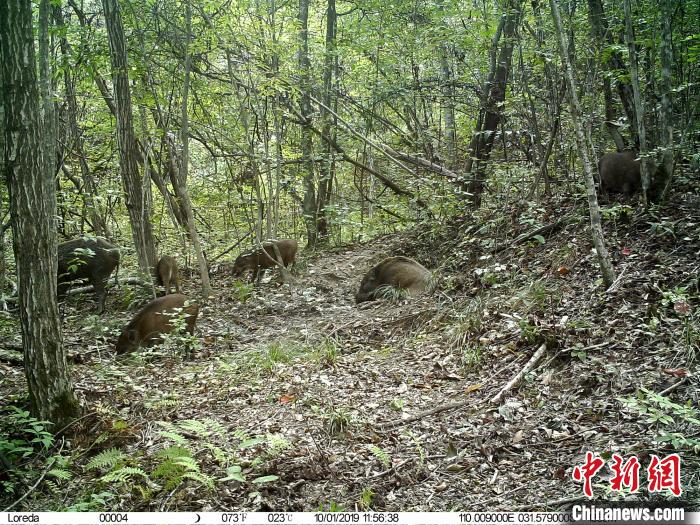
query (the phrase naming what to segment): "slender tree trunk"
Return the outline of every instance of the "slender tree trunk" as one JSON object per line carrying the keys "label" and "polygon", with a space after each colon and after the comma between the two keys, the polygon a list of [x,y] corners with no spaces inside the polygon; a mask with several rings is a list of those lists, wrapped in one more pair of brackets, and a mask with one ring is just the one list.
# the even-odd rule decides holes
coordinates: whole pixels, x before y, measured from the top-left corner
{"label": "slender tree trunk", "polygon": [[189,163],[189,132],[188,103],[191,69],[190,43],[192,31],[190,2],[186,1],[185,15],[186,25],[185,64],[181,114],[181,131],[182,153],[177,191],[186,215],[188,228],[198,262],[202,286],[202,293],[205,298],[212,296],[212,291],[209,278],[208,267],[203,251],[199,235],[197,231],[191,200],[187,187],[187,183]]}
{"label": "slender tree trunk", "polygon": [[481,204],[482,196],[486,180],[485,173],[486,163],[489,159],[498,127],[501,120],[507,87],[508,76],[510,68],[516,33],[521,17],[521,0],[508,0],[504,17],[503,34],[503,40],[497,59],[493,64],[493,68],[489,75],[489,82],[486,87],[488,94],[480,112],[479,123],[473,134],[469,149],[469,157],[467,161],[465,171],[471,180],[467,188],[473,207],[478,208]]}
{"label": "slender tree trunk", "polygon": [[[336,119],[327,108],[334,106],[333,81],[336,74],[337,57],[336,44],[336,31],[337,17],[335,0],[327,0],[326,21],[326,32],[323,81],[324,89],[323,96],[324,106],[321,111],[323,122],[322,133],[335,140]],[[333,148],[329,144],[325,144],[324,172],[319,182],[317,213],[317,232],[319,241],[326,241],[329,235],[329,208],[332,192],[332,184],[335,174],[335,157]]]}
{"label": "slender tree trunk", "polygon": [[443,86],[443,100],[442,107],[444,114],[444,137],[447,153],[447,167],[451,170],[455,169],[457,162],[457,139],[455,119],[455,95],[453,85],[453,79],[448,60],[448,49],[446,44],[441,47],[440,53],[441,79]]}
{"label": "slender tree trunk", "polygon": [[660,144],[663,148],[662,160],[659,168],[656,173],[657,180],[653,182],[654,194],[652,198],[659,201],[664,201],[670,189],[674,164],[674,146],[673,105],[671,97],[672,89],[672,79],[673,55],[671,20],[672,20],[674,3],[672,0],[661,0],[662,25],[661,46],[661,86],[662,95],[660,109]]}
{"label": "slender tree trunk", "polygon": [[[74,394],[62,341],[56,296],[57,257],[56,236],[56,202],[54,178],[55,165],[50,167],[45,157],[53,158],[55,136],[44,137],[48,132],[40,117],[32,22],[32,3],[28,0],[0,2],[0,114],[3,118],[1,129],[3,134],[2,169],[9,190],[14,252],[19,278],[19,311],[31,411],[35,417],[55,423],[60,428],[79,414],[79,406]],[[42,51],[48,52],[49,1],[42,0],[39,32]],[[49,56],[41,56],[42,85],[49,77]]]}
{"label": "slender tree trunk", "polygon": [[300,25],[298,38],[299,42],[299,54],[300,86],[301,94],[300,107],[303,123],[301,127],[301,144],[302,156],[305,162],[303,169],[304,195],[302,209],[307,232],[307,243],[309,247],[314,247],[317,242],[317,204],[313,154],[312,133],[311,128],[310,69],[308,43],[308,26],[309,0],[299,0],[299,10],[298,17]]}
{"label": "slender tree trunk", "polygon": [[[589,21],[591,29],[591,34],[596,50],[597,58],[603,57],[603,50],[606,40],[607,26],[604,15],[602,0],[588,0],[589,14]],[[616,123],[615,112],[613,105],[613,100],[612,89],[609,77],[603,74],[603,89],[605,112],[605,125],[608,132],[615,143],[618,151],[625,150],[627,147]],[[604,69],[609,69],[609,59],[602,59]]]}
{"label": "slender tree trunk", "polygon": [[67,141],[73,150],[80,170],[82,182],[82,189],[81,194],[95,234],[99,236],[108,236],[109,234],[106,223],[101,216],[96,202],[97,198],[97,189],[87,161],[82,132],[78,124],[78,109],[73,78],[71,74],[70,61],[70,47],[65,31],[66,27],[61,5],[54,5],[53,10],[54,20],[61,29],[60,46],[65,94],[69,136]]}
{"label": "slender tree trunk", "polygon": [[561,20],[559,9],[556,0],[550,0],[550,5],[558,41],[561,59],[564,66],[564,71],[569,94],[570,111],[575,131],[576,140],[583,165],[588,198],[592,239],[598,256],[602,275],[606,286],[610,286],[615,281],[615,275],[604,240],[592,166],[590,160],[584,131],[581,121],[581,112],[577,88],[573,73],[573,68],[569,58],[566,38]]}
{"label": "slender tree trunk", "polygon": [[119,149],[121,175],[124,188],[126,205],[129,215],[134,243],[141,271],[149,276],[155,266],[155,249],[152,230],[150,209],[139,172],[139,161],[140,155],[134,131],[128,71],[128,63],[126,45],[119,4],[118,0],[102,0],[109,43],[114,89],[114,103],[116,111],[117,131],[117,141]]}
{"label": "slender tree trunk", "polygon": [[639,84],[639,78],[638,63],[635,39],[632,21],[632,16],[630,0],[623,0],[625,14],[626,38],[629,51],[631,80],[635,112],[637,129],[637,133],[639,140],[639,154],[641,158],[640,167],[643,199],[646,205],[648,202],[648,193],[650,185],[650,172],[649,159],[647,155],[646,133],[645,129],[644,118],[645,112]]}

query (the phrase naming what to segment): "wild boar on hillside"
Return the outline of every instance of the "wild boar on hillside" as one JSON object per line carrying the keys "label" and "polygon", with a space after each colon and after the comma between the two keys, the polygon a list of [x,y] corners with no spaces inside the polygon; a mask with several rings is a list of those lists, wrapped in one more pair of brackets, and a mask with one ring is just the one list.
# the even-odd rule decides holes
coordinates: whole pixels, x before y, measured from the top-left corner
{"label": "wild boar on hillside", "polygon": [[407,291],[411,295],[418,295],[429,287],[431,279],[431,272],[414,260],[403,256],[387,258],[367,272],[361,283],[360,288],[355,297],[356,303],[378,299],[378,292],[385,287],[390,287]]}
{"label": "wild boar on hillside", "polygon": [[174,318],[181,312],[185,317],[185,329],[189,334],[193,334],[199,311],[199,306],[193,303],[186,306],[187,297],[181,294],[170,294],[152,300],[140,310],[129,324],[124,328],[117,341],[115,348],[117,355],[133,351],[140,346],[149,346],[163,341],[162,335],[174,331]]}
{"label": "wild boar on hillside", "polygon": [[163,286],[165,290],[165,295],[169,295],[171,292],[171,284],[175,286],[176,293],[180,294],[180,283],[178,273],[178,266],[174,257],[165,255],[161,257],[156,266],[156,272],[159,284]]}
{"label": "wild boar on hillside", "polygon": [[606,153],[600,158],[598,166],[600,177],[600,182],[601,192],[606,193],[622,193],[629,196],[638,191],[641,187],[640,163],[635,152],[631,151],[622,151],[624,152]]}
{"label": "wild boar on hillside", "polygon": [[94,288],[98,304],[98,314],[104,311],[106,296],[106,284],[112,272],[119,266],[120,258],[120,249],[101,238],[80,238],[58,244],[58,292],[59,298],[64,296],[71,282],[78,280],[87,279]]}
{"label": "wild boar on hillside", "polygon": [[298,247],[298,241],[291,239],[278,239],[264,242],[261,248],[239,255],[234,264],[232,270],[232,276],[237,277],[247,272],[252,272],[251,282],[260,280],[266,269],[277,266],[275,251],[273,246],[276,245],[282,259],[283,266],[287,268],[294,263]]}

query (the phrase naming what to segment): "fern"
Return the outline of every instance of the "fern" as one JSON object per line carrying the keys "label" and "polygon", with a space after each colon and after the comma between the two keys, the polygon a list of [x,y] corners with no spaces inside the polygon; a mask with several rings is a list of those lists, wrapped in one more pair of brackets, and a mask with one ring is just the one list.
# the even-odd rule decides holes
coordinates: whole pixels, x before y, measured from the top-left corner
{"label": "fern", "polygon": [[213,488],[215,483],[213,479],[207,475],[203,474],[199,472],[188,472],[183,475],[183,478],[191,479],[196,481],[210,489]]}
{"label": "fern", "polygon": [[206,424],[212,433],[222,436],[228,434],[227,429],[219,422],[213,419],[209,418],[202,419],[204,424]]}
{"label": "fern", "polygon": [[150,479],[146,473],[141,469],[136,467],[123,467],[107,474],[101,478],[101,481],[108,483],[112,482],[119,483],[125,483],[131,480],[134,476],[139,476],[147,480]]}
{"label": "fern", "polygon": [[114,467],[118,464],[126,459],[126,455],[122,452],[114,448],[102,452],[93,458],[85,467],[88,470],[105,469],[109,469]]}
{"label": "fern", "polygon": [[233,455],[228,453],[222,449],[210,443],[204,443],[203,446],[211,452],[216,462],[222,465],[226,465],[232,461],[233,461],[234,457]]}
{"label": "fern", "polygon": [[174,464],[182,467],[186,470],[190,472],[200,472],[200,468],[199,465],[194,458],[190,457],[180,457],[175,459],[171,460]]}
{"label": "fern", "polygon": [[187,448],[174,445],[161,450],[157,454],[157,456],[164,459],[168,459],[173,460],[182,457],[192,457],[191,451]]}
{"label": "fern", "polygon": [[176,431],[158,431],[159,436],[163,437],[183,446],[188,444],[188,439],[183,436]]}
{"label": "fern", "polygon": [[385,468],[389,468],[391,463],[390,456],[389,454],[380,448],[374,445],[369,445],[368,448],[374,455],[383,464]]}
{"label": "fern", "polygon": [[181,430],[192,433],[199,437],[207,437],[211,435],[211,432],[205,424],[197,420],[191,419],[179,422],[178,426]]}
{"label": "fern", "polygon": [[72,474],[68,471],[61,469],[52,469],[47,472],[47,476],[52,476],[56,478],[64,480],[68,480],[72,478]]}

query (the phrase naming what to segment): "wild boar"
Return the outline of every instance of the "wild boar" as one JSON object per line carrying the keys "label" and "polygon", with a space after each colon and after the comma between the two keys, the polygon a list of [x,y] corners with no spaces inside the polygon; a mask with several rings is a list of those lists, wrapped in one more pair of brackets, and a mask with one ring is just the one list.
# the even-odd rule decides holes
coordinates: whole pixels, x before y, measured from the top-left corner
{"label": "wild boar", "polygon": [[162,256],[158,262],[156,268],[156,272],[159,284],[163,286],[165,290],[165,295],[169,295],[171,292],[171,282],[175,287],[176,293],[180,294],[180,283],[178,273],[178,266],[174,257],[170,256]]}
{"label": "wild boar", "polygon": [[636,160],[637,156],[635,152],[631,151],[622,151],[624,152],[606,153],[600,158],[598,166],[600,177],[600,182],[601,192],[608,193],[623,193],[627,196],[630,196],[641,188],[640,161]]}
{"label": "wild boar", "polygon": [[277,246],[281,256],[283,265],[287,268],[294,263],[298,247],[298,241],[291,239],[281,239],[279,240],[264,241],[263,247],[240,255],[236,259],[232,269],[232,276],[237,277],[247,272],[253,272],[251,282],[255,281],[259,281],[266,269],[271,268],[276,266],[275,260],[276,256],[273,244]]}
{"label": "wild boar", "polygon": [[162,334],[169,333],[174,329],[172,320],[181,314],[185,315],[186,332],[193,334],[199,310],[199,306],[195,303],[185,306],[187,296],[180,294],[172,294],[154,299],[144,306],[124,329],[118,338],[115,348],[117,355],[133,351],[140,346],[150,346],[163,340]]}
{"label": "wild boar", "polygon": [[382,287],[392,287],[405,290],[411,295],[416,295],[426,290],[430,284],[431,276],[430,271],[417,262],[409,258],[401,256],[387,258],[367,272],[362,281],[358,292],[355,297],[356,303],[377,299],[377,290]]}
{"label": "wild boar", "polygon": [[[59,298],[64,296],[71,282],[76,280],[87,279],[94,288],[98,304],[98,314],[104,311],[106,296],[106,284],[112,272],[117,268],[117,275],[120,258],[120,250],[102,238],[80,238],[58,244],[58,292]],[[115,273],[115,283],[117,277]]]}

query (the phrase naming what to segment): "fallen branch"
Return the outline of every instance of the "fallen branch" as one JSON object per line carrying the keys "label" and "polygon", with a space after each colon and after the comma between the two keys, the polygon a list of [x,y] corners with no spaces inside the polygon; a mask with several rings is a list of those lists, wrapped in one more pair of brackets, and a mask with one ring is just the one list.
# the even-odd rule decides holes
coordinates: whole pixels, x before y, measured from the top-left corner
{"label": "fallen branch", "polygon": [[490,400],[490,404],[499,404],[507,393],[521,381],[525,374],[534,368],[546,351],[547,347],[546,343],[543,343],[530,359],[522,370],[513,377],[499,392],[499,393]]}
{"label": "fallen branch", "polygon": [[662,391],[657,394],[660,396],[664,396],[670,393],[675,390],[679,387],[687,382],[688,378],[687,376],[681,379],[681,380]]}
{"label": "fallen branch", "polygon": [[[149,287],[151,286],[151,283],[145,282],[141,279],[137,277],[129,277],[118,281],[119,284],[135,284],[140,286]],[[69,289],[66,293],[66,295],[71,295],[93,291],[94,291],[94,287],[91,285],[87,285],[85,286],[77,287]]]}
{"label": "fallen branch", "polygon": [[[406,424],[423,418],[438,413],[463,407],[471,403],[472,399],[467,399],[461,401],[445,404],[416,414],[407,418],[398,420],[391,421],[374,425],[375,429],[385,430]],[[490,405],[499,404],[504,396],[518,384],[526,373],[533,369],[545,353],[547,348],[546,343],[543,343],[533,355],[522,370],[519,372],[489,401]]]}

